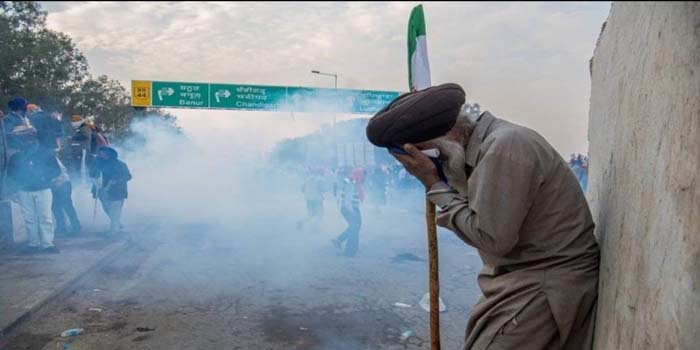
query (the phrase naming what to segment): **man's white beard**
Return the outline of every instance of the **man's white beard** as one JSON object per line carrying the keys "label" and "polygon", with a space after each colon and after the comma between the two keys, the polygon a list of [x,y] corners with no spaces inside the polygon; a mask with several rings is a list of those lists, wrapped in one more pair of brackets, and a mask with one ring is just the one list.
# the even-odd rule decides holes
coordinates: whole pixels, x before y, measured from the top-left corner
{"label": "man's white beard", "polygon": [[441,150],[447,158],[447,162],[443,162],[443,171],[451,187],[459,192],[463,196],[467,196],[467,186],[466,163],[466,150],[460,143],[449,139],[445,137],[441,137],[433,141]]}

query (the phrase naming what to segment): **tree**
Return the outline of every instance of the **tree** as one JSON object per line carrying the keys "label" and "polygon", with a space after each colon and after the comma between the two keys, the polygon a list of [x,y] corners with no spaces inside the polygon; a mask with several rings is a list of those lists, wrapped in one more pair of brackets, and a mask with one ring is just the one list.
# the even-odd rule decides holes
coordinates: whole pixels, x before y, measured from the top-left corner
{"label": "tree", "polygon": [[[120,83],[105,76],[94,78],[89,74],[87,60],[67,35],[46,28],[46,12],[42,10],[38,2],[14,2],[2,1],[0,5],[0,45],[3,49],[0,53],[0,102],[3,106],[14,96],[21,96],[49,111],[58,111],[67,116],[74,114],[93,117],[114,139],[129,136],[129,124],[136,118],[155,117],[178,130],[175,117],[158,109],[150,109],[146,111],[136,111],[130,105],[130,96]],[[67,127],[71,118],[65,118]]]}
{"label": "tree", "polygon": [[174,129],[179,130],[174,116],[159,109],[146,109],[136,110],[131,105],[131,99],[126,90],[118,81],[110,79],[103,75],[95,79],[91,78],[81,83],[78,89],[71,94],[66,111],[71,114],[93,117],[96,123],[115,138],[119,139],[130,135],[129,126],[135,119],[152,118],[157,118]]}
{"label": "tree", "polygon": [[46,11],[42,11],[37,2],[0,2],[0,46],[4,48],[0,55],[0,84],[3,104],[14,96],[21,95],[40,105],[50,109],[59,109],[64,106],[73,91],[79,87],[80,83],[89,77],[87,61],[68,36],[45,28]]}

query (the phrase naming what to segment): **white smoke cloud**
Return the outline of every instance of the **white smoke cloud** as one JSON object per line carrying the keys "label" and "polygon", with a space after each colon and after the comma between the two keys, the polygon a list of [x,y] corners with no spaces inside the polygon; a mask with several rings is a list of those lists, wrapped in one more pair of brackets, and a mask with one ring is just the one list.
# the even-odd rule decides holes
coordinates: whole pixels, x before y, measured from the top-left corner
{"label": "white smoke cloud", "polygon": [[[332,87],[333,79],[310,74],[313,69],[339,74],[339,87],[348,88],[403,91],[407,87],[406,60],[406,23],[413,3],[180,3],[138,2],[125,5],[120,3],[73,3],[52,7],[48,20],[49,27],[68,33],[85,53],[95,74],[106,74],[126,84],[132,79],[217,82]],[[496,115],[535,129],[548,139],[563,155],[585,151],[590,87],[588,65],[601,25],[609,11],[610,3],[507,3],[425,3],[429,51],[434,83],[455,82],[464,86],[469,101],[476,101]],[[178,111],[178,116],[198,115],[199,112]]]}

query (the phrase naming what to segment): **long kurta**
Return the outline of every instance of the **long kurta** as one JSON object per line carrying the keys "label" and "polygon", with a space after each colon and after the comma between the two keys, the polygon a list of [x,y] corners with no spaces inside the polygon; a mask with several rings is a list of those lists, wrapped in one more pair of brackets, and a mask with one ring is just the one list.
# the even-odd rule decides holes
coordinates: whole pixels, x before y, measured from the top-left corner
{"label": "long kurta", "polygon": [[591,349],[596,304],[599,262],[599,249],[593,233],[594,225],[585,197],[573,173],[564,160],[545,139],[534,131],[497,118],[485,111],[481,116],[466,148],[467,178],[466,198],[443,182],[433,185],[428,193],[429,199],[439,207],[436,219],[438,225],[450,229],[465,242],[478,250],[484,265],[477,279],[483,295],[473,308],[467,326],[464,349],[485,350],[500,330],[538,296],[544,295],[552,313],[541,315],[554,319],[558,333],[559,347],[566,350]]}

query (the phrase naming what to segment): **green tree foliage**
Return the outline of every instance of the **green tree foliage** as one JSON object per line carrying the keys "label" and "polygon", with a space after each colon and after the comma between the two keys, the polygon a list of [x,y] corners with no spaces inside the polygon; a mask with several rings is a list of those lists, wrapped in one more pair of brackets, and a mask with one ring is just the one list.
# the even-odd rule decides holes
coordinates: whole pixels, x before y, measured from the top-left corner
{"label": "green tree foliage", "polygon": [[120,83],[105,76],[93,77],[89,74],[87,60],[67,35],[46,28],[46,13],[37,2],[1,1],[0,6],[0,85],[0,102],[3,108],[12,97],[21,96],[49,111],[59,111],[65,115],[66,126],[70,121],[70,115],[77,114],[94,117],[97,124],[102,126],[107,133],[118,139],[128,135],[128,128],[133,118],[141,118],[146,115],[159,117],[177,129],[175,117],[158,109],[136,111],[130,105],[130,95]]}
{"label": "green tree foliage", "polygon": [[110,79],[103,75],[96,78],[90,78],[81,83],[80,89],[72,93],[67,108],[70,114],[78,114],[86,116],[95,116],[97,121],[106,132],[119,139],[130,135],[129,126],[133,120],[145,118],[156,118],[175,129],[179,130],[174,116],[159,109],[145,109],[135,110],[130,104],[130,98],[126,90],[118,81]]}
{"label": "green tree foliage", "polygon": [[46,15],[37,2],[0,2],[0,47],[4,47],[0,55],[0,87],[2,87],[2,103],[14,96],[20,95],[31,98],[31,101],[40,105],[47,109],[61,109],[70,98],[71,93],[79,89],[82,81],[89,77],[87,61],[70,39],[64,34],[49,30],[45,27]]}

